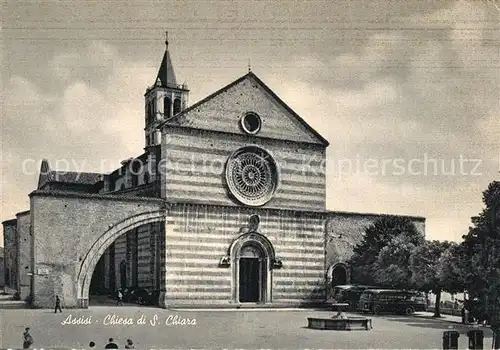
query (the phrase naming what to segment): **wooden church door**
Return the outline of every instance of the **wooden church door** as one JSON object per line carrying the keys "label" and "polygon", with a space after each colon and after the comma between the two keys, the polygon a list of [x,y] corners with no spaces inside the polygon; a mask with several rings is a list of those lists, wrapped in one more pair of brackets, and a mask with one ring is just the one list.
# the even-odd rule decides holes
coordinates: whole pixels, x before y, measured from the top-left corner
{"label": "wooden church door", "polygon": [[247,246],[242,248],[239,261],[239,302],[257,302],[261,301],[262,277],[262,254],[258,248],[251,246]]}

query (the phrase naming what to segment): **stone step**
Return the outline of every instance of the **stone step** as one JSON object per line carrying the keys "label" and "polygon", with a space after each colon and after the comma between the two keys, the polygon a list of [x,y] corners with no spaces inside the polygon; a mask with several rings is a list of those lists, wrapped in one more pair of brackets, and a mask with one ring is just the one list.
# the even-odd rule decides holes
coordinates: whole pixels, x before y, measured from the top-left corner
{"label": "stone step", "polygon": [[6,300],[13,300],[13,295],[9,294],[1,294],[0,297],[0,302]]}
{"label": "stone step", "polygon": [[26,307],[26,305],[24,301],[8,300],[4,300],[0,301],[0,309],[25,309]]}

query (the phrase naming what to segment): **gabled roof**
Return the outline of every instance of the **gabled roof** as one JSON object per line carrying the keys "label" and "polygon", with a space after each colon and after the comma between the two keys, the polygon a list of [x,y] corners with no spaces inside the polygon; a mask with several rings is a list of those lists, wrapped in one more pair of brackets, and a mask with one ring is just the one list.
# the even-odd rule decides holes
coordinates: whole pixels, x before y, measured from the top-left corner
{"label": "gabled roof", "polygon": [[155,85],[160,80],[160,86],[165,87],[177,88],[177,82],[168,48],[168,40],[166,43],[166,48],[159,70],[156,78]]}
{"label": "gabled roof", "polygon": [[49,181],[53,181],[63,183],[79,184],[88,185],[92,185],[102,180],[103,174],[98,173],[76,172],[71,172],[51,171]]}
{"label": "gabled roof", "polygon": [[44,159],[42,162],[41,167],[38,185],[38,189],[42,188],[44,184],[52,182],[67,183],[74,184],[89,185],[93,185],[102,180],[104,175],[99,173],[79,172],[69,172],[57,171],[51,170],[50,166],[47,160]]}
{"label": "gabled roof", "polygon": [[327,147],[330,143],[314,129],[303,119],[295,112],[280,98],[260,79],[252,72],[249,72],[231,83],[220,89],[189,107],[164,122],[157,127],[161,128],[180,117],[195,109],[206,102],[223,93],[232,87],[238,84],[244,80],[250,77],[252,78],[268,93],[288,112],[295,118],[320,141],[323,145]]}

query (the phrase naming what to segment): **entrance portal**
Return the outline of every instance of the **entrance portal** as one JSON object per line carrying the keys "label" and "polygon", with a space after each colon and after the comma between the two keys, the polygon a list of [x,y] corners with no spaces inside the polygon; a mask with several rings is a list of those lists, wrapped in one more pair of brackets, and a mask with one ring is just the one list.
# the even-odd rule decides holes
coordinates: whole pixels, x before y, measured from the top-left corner
{"label": "entrance portal", "polygon": [[241,250],[239,262],[239,302],[261,302],[263,293],[262,289],[263,283],[263,254],[260,248],[252,245],[246,245]]}
{"label": "entrance portal", "polygon": [[259,259],[255,258],[240,258],[240,302],[260,302],[260,278],[261,272]]}
{"label": "entrance portal", "polygon": [[275,252],[271,243],[266,237],[259,233],[255,232],[251,232],[240,235],[232,244],[229,250],[229,256],[231,257],[232,275],[232,288],[231,286],[232,300],[235,303],[260,303],[264,304],[272,302],[272,264],[275,259]]}
{"label": "entrance portal", "polygon": [[336,266],[335,266],[333,270],[332,279],[332,286],[343,285],[347,284],[347,271],[345,266],[340,264]]}

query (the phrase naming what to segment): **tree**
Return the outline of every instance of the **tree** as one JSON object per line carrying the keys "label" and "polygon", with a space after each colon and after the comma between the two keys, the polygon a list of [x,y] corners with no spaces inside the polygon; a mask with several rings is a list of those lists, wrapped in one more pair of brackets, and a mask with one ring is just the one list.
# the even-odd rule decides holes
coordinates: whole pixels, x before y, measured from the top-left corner
{"label": "tree", "polygon": [[438,268],[438,274],[443,286],[443,290],[453,294],[460,292],[464,292],[464,287],[467,281],[470,277],[472,273],[469,261],[467,257],[466,250],[463,244],[451,242],[449,248],[442,254]]}
{"label": "tree", "polygon": [[411,281],[417,289],[427,292],[431,292],[436,295],[434,317],[441,317],[440,312],[441,293],[444,289],[444,285],[443,281],[440,277],[438,265],[439,267],[444,253],[448,250],[451,245],[448,241],[442,242],[434,240],[435,241],[426,241],[421,245],[418,246],[412,251],[410,259]]}
{"label": "tree", "polygon": [[[398,284],[406,273],[397,269],[401,264],[401,259],[404,259],[403,249],[398,250],[400,254],[396,257],[392,258],[390,255],[391,249],[387,248],[382,252],[383,249],[391,244],[391,247],[395,247],[402,242],[406,245],[415,246],[421,244],[424,240],[423,234],[419,232],[413,222],[409,219],[404,217],[390,216],[382,216],[366,229],[363,239],[354,249],[354,253],[350,261],[352,268],[352,280],[356,283],[372,285],[382,282],[382,285]],[[390,282],[390,277],[392,273],[396,274],[394,280],[399,282]]]}
{"label": "tree", "polygon": [[479,215],[472,220],[473,226],[469,228],[468,234],[464,236],[463,244],[469,263],[470,272],[467,276],[465,285],[469,293],[471,299],[478,298],[478,305],[481,310],[489,320],[494,334],[494,349],[500,349],[500,181],[493,181],[483,193],[483,202],[486,206]]}
{"label": "tree", "polygon": [[395,237],[383,248],[381,250],[374,265],[375,269],[374,276],[377,284],[384,287],[402,289],[411,289],[415,287],[412,278],[412,273],[409,262],[411,254],[414,249],[422,244],[420,240],[416,241],[405,234]]}

